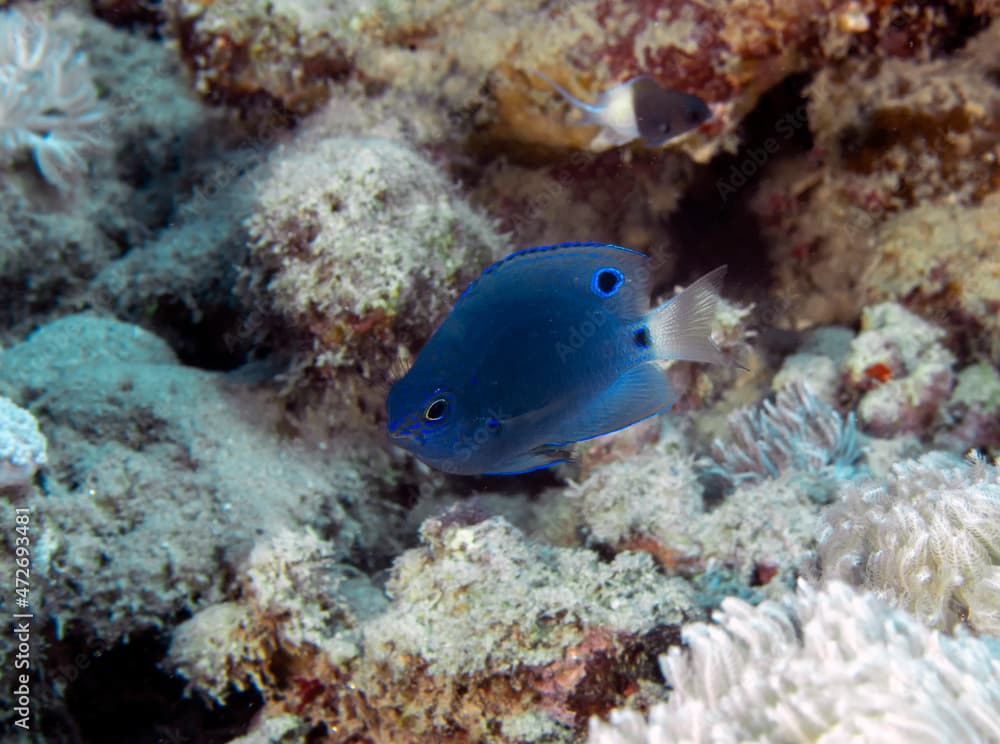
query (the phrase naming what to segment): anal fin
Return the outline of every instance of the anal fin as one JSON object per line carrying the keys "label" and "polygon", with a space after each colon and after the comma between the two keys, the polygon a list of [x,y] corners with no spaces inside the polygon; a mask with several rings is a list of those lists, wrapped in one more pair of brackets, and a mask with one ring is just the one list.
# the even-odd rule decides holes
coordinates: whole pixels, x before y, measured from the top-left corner
{"label": "anal fin", "polygon": [[571,460],[571,454],[566,448],[548,445],[543,445],[497,464],[496,468],[491,470],[483,475],[514,475],[527,473],[547,468]]}

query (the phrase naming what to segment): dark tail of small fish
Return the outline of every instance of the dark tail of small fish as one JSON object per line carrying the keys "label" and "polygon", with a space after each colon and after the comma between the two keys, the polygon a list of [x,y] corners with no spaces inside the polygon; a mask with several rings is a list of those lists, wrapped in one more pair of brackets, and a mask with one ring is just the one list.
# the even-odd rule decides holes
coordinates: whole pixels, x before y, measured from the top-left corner
{"label": "dark tail of small fish", "polygon": [[725,358],[710,337],[716,308],[727,267],[721,266],[698,279],[679,294],[651,311],[646,317],[655,358],[667,360],[685,360],[720,364],[725,363]]}

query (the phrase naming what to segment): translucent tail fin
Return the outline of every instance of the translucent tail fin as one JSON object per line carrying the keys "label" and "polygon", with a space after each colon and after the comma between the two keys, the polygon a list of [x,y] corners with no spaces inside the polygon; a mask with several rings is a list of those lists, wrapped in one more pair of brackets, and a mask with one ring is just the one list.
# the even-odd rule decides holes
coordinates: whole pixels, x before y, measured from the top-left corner
{"label": "translucent tail fin", "polygon": [[653,310],[647,316],[647,324],[655,357],[659,359],[672,359],[714,363],[726,363],[723,355],[711,339],[710,334],[717,304],[727,267],[721,266],[698,279],[679,294]]}
{"label": "translucent tail fin", "polygon": [[600,114],[603,106],[600,105],[588,103],[570,94],[566,89],[559,85],[546,75],[536,70],[532,69],[530,72],[544,81],[553,88],[571,104],[583,112],[591,119],[595,116]]}

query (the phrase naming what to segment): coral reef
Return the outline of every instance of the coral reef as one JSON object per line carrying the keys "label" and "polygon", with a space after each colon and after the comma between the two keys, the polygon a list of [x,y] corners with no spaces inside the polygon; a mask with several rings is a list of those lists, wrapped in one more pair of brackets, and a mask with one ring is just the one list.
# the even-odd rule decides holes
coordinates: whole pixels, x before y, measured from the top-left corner
{"label": "coral reef", "polygon": [[774,392],[795,384],[807,384],[812,392],[819,401],[832,405],[836,405],[841,382],[840,369],[854,339],[855,334],[850,329],[832,326],[814,328],[810,331],[797,351],[785,357],[770,383]]}
{"label": "coral reef", "polygon": [[[567,496],[575,502],[578,527],[592,544],[615,550],[639,550],[650,553],[668,573],[696,579],[704,574],[727,577],[730,591],[744,591],[752,587],[765,587],[766,592],[778,592],[813,562],[815,543],[814,524],[832,486],[826,482],[817,483],[810,475],[791,469],[770,480],[742,485],[711,508],[707,508],[694,459],[674,437],[667,436],[629,459],[598,466],[581,483],[572,485]],[[704,600],[709,606],[718,589],[708,586]]]}
{"label": "coral reef", "polygon": [[380,372],[407,360],[440,321],[460,292],[479,270],[504,253],[506,245],[487,219],[469,207],[445,177],[426,158],[403,144],[375,138],[307,137],[277,151],[271,162],[261,168],[259,194],[247,226],[250,238],[246,291],[261,311],[260,318],[275,316],[302,341],[295,365],[325,380],[337,380],[342,406],[356,405],[363,411],[381,411],[383,397],[372,398],[372,382],[384,380]]}
{"label": "coral reef", "polygon": [[928,626],[951,632],[959,622],[983,634],[1000,635],[1000,480],[996,466],[977,457],[971,464],[943,465],[938,458],[927,456],[918,461],[897,464],[882,483],[848,486],[824,517],[827,525],[819,552],[825,577],[846,580],[870,590],[893,605],[909,611]]}
{"label": "coral reef", "polygon": [[[1000,6],[993,0],[698,0],[457,2],[453,0],[68,0],[0,2],[0,295],[0,515],[10,524],[30,513],[32,733],[38,738],[87,741],[563,743],[595,741],[999,740],[1000,614],[1000,486],[993,458],[1000,449],[1000,97],[997,76]],[[713,335],[728,365],[662,364],[681,395],[670,414],[577,446],[573,462],[518,478],[459,478],[432,470],[384,442],[385,392],[482,267],[518,248],[576,240],[608,241],[649,254],[655,303],[678,283],[728,264]],[[712,118],[659,149],[632,144],[608,150],[536,70],[588,102],[639,73],[706,101]],[[24,643],[10,633],[0,637],[0,719],[12,716],[13,667]],[[10,528],[0,540],[0,567],[12,576],[29,538]],[[987,454],[963,465],[959,456],[972,447]]]}
{"label": "coral reef", "polygon": [[[987,357],[995,364],[1000,364],[1000,265],[996,258],[996,247],[1000,241],[1000,194],[990,194],[977,206],[963,208],[946,204],[922,205],[888,219],[879,229],[875,249],[861,281],[861,291],[865,303],[896,301],[946,329],[950,337],[970,351]],[[1000,149],[1000,127],[998,123],[997,145]],[[1000,188],[999,173],[995,178]],[[1000,98],[995,107],[1000,109]]]}
{"label": "coral reef", "polygon": [[218,168],[196,186],[170,225],[145,239],[121,257],[104,265],[89,283],[87,299],[95,307],[113,313],[115,317],[151,329],[167,341],[184,361],[213,369],[225,368],[246,361],[247,335],[241,305],[234,299],[232,289],[237,284],[240,264],[245,260],[247,232],[243,221],[251,215],[254,196],[253,183],[245,176],[265,158],[266,149],[249,146],[221,157]]}
{"label": "coral reef", "polygon": [[842,741],[884,737],[927,742],[953,740],[988,742],[1000,736],[1000,658],[996,648],[966,634],[953,639],[929,630],[904,612],[889,607],[873,596],[856,592],[841,582],[832,582],[820,591],[801,582],[795,597],[754,607],[738,599],[726,599],[713,624],[691,624],[682,631],[688,649],[673,648],[661,661],[666,682],[673,688],[668,702],[653,707],[647,720],[636,711],[620,710],[612,713],[610,724],[592,720],[589,744],[663,744],[667,742],[766,741]]}
{"label": "coral reef", "polygon": [[291,534],[251,553],[242,603],[209,607],[182,626],[169,656],[200,690],[218,695],[225,683],[268,678],[266,719],[288,715],[323,724],[341,740],[354,736],[389,741],[412,741],[414,737],[450,741],[490,740],[505,742],[532,740],[571,741],[591,713],[607,711],[635,689],[636,680],[654,672],[650,660],[669,643],[672,629],[691,611],[692,594],[683,581],[662,576],[647,555],[626,553],[605,564],[592,551],[549,548],[532,544],[500,517],[472,524],[441,518],[428,520],[421,529],[422,545],[397,558],[387,589],[392,601],[386,612],[362,617],[329,577],[322,544]]}
{"label": "coral reef", "polygon": [[257,99],[276,103],[289,112],[300,114],[312,111],[328,99],[330,82],[349,70],[348,52],[344,44],[353,7],[349,2],[342,8],[331,2],[294,2],[280,3],[225,1],[171,0],[163,5],[183,57],[194,75],[194,88],[212,101],[236,103]]}
{"label": "coral reef", "polygon": [[82,305],[92,278],[131,247],[143,243],[153,231],[170,219],[179,192],[201,165],[205,152],[219,141],[218,115],[205,111],[189,92],[175,58],[163,45],[140,37],[122,34],[81,13],[66,11],[51,19],[51,33],[74,41],[87,54],[89,74],[102,94],[100,104],[105,113],[100,123],[100,136],[110,149],[91,161],[85,189],[79,188],[65,193],[39,187],[39,177],[23,169],[5,170],[0,179],[0,241],[5,246],[0,261],[0,291],[15,299],[0,308],[5,333],[15,329],[15,340],[39,323],[38,314],[69,311]]}
{"label": "coral reef", "polygon": [[972,449],[991,450],[1000,455],[1000,370],[986,362],[980,362],[964,368],[958,372],[954,389],[939,417],[943,427],[935,436],[935,447],[949,451],[961,451]]}
{"label": "coral reef", "polygon": [[[346,461],[332,466],[324,456],[278,437],[276,412],[269,418],[267,401],[249,390],[227,386],[219,375],[181,366],[164,342],[136,327],[78,314],[44,326],[22,343],[0,353],[0,384],[19,404],[31,407],[50,440],[45,484],[18,504],[39,513],[33,558],[42,599],[36,614],[54,625],[56,635],[76,634],[108,644],[143,628],[169,623],[178,613],[223,599],[229,567],[238,564],[259,536],[287,526],[311,525],[335,535],[345,551],[368,541],[360,515],[364,513],[366,485],[362,473]],[[1,502],[5,516],[13,522],[12,504]]]}
{"label": "coral reef", "polygon": [[863,309],[860,330],[842,364],[846,384],[862,395],[858,403],[858,418],[865,431],[884,437],[907,433],[924,434],[932,428],[954,385],[954,355],[941,344],[946,334],[942,329],[906,310],[896,303],[885,303]]}
{"label": "coral reef", "polygon": [[[996,240],[995,193],[1000,185],[997,150],[1000,139],[1000,95],[991,72],[1000,28],[994,23],[953,54],[941,55],[903,40],[906,34],[933,19],[915,8],[895,7],[885,17],[891,22],[884,39],[894,51],[879,59],[855,57],[822,69],[806,88],[808,126],[814,144],[810,152],[768,170],[752,204],[773,242],[771,254],[779,290],[791,300],[797,325],[808,327],[818,323],[851,322],[857,314],[859,294],[864,305],[894,299],[938,322],[959,315],[985,331],[986,337],[968,339],[996,357],[997,272],[987,259]],[[959,329],[968,337],[969,326]],[[934,12],[949,12],[939,5]]]}
{"label": "coral reef", "polygon": [[692,164],[688,158],[671,152],[637,153],[629,156],[628,168],[624,168],[621,152],[601,154],[577,153],[565,160],[551,165],[526,166],[514,160],[500,159],[491,162],[477,175],[469,197],[496,215],[502,229],[511,234],[514,244],[522,246],[563,243],[568,236],[585,236],[589,239],[611,242],[649,253],[656,262],[657,276],[669,276],[676,264],[678,248],[664,222],[676,208],[693,175]]}
{"label": "coral reef", "polygon": [[255,544],[240,572],[241,602],[232,601],[208,606],[175,629],[168,654],[169,665],[187,679],[190,687],[220,703],[230,692],[252,686],[264,690],[280,681],[273,663],[279,650],[307,657],[322,654],[333,663],[356,655],[355,640],[342,632],[356,625],[357,617],[383,607],[384,599],[369,583],[364,601],[352,603],[343,587],[352,574],[349,567],[335,563],[338,553],[332,542],[321,539],[313,531],[297,532],[285,529]]}
{"label": "coral reef", "polygon": [[602,91],[641,72],[652,75],[661,85],[689,92],[715,104],[716,119],[682,146],[703,161],[722,148],[735,146],[737,125],[763,92],[790,74],[820,68],[852,53],[861,58],[925,57],[949,44],[947,20],[962,18],[974,23],[980,10],[958,3],[937,3],[924,10],[876,0],[848,4],[822,0],[799,5],[766,2],[742,4],[735,12],[724,2],[697,3],[681,0],[664,5],[645,3],[626,7],[600,0],[552,6],[532,0],[506,4],[438,2],[369,5],[365,3],[245,3],[174,0],[165,7],[182,54],[202,92],[212,98],[245,104],[261,98],[297,113],[313,111],[325,101],[333,84],[354,76],[386,88],[413,93],[429,101],[453,123],[452,137],[475,129],[480,142],[517,144],[522,147],[585,147],[595,133],[560,121],[565,114],[553,112],[553,92],[529,72],[539,68],[585,99],[594,97],[583,90]]}
{"label": "coral reef", "polygon": [[730,428],[733,433],[733,441],[726,444],[717,439],[713,444],[714,465],[708,471],[720,475],[732,485],[778,477],[784,470],[796,470],[831,480],[846,480],[855,476],[857,462],[862,455],[853,412],[843,417],[832,407],[816,398],[807,384],[801,383],[780,388],[773,401],[765,401],[762,405],[738,410],[730,416]]}
{"label": "coral reef", "polygon": [[837,364],[826,355],[801,352],[787,356],[772,380],[772,389],[776,392],[793,387],[808,386],[817,401],[828,404],[835,401],[840,382],[840,376]]}

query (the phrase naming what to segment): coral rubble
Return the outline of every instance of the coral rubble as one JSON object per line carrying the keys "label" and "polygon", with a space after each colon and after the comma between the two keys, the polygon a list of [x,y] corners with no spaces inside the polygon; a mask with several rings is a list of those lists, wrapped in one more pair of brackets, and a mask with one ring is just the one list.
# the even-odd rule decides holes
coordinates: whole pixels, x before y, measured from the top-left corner
{"label": "coral rubble", "polygon": [[[21,403],[32,407],[50,442],[46,482],[19,504],[39,513],[33,567],[41,586],[38,616],[53,621],[57,636],[73,633],[106,645],[143,628],[171,623],[179,612],[222,599],[229,567],[249,551],[256,537],[285,525],[314,524],[339,534],[343,546],[362,539],[362,526],[347,509],[361,501],[365,480],[346,463],[334,472],[306,450],[282,444],[274,429],[263,426],[267,408],[251,394],[228,388],[217,375],[179,365],[170,349],[158,338],[133,326],[78,314],[43,327],[24,342],[0,353],[0,383]],[[11,520],[12,504],[1,502]]]}
{"label": "coral rubble", "polygon": [[0,396],[0,488],[24,485],[30,483],[37,470],[46,463],[47,440],[39,430],[37,422],[30,412],[18,406],[8,398]]}
{"label": "coral rubble", "polygon": [[886,437],[901,433],[922,433],[930,429],[954,385],[954,356],[942,343],[944,331],[894,303],[885,303],[864,309],[861,329],[843,362],[844,375],[848,384],[861,393],[858,409],[858,417],[863,427],[880,436]]}
{"label": "coral rubble", "polygon": [[352,736],[389,742],[419,740],[516,742],[530,740],[571,741],[592,713],[603,713],[638,689],[637,682],[655,672],[649,662],[667,645],[675,627],[692,611],[693,594],[682,580],[663,576],[648,555],[624,552],[607,564],[588,550],[551,548],[533,544],[500,517],[470,524],[444,517],[428,520],[421,529],[422,545],[398,557],[386,589],[392,601],[384,611],[360,614],[322,555],[331,551],[313,538],[288,534],[250,554],[244,600],[206,608],[178,630],[169,656],[200,692],[219,697],[228,685],[257,684],[265,695],[267,720],[291,714],[346,741]]}

